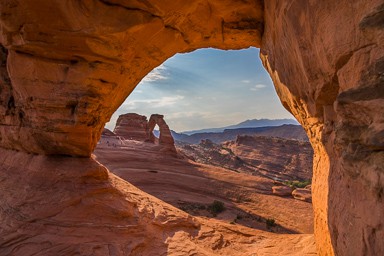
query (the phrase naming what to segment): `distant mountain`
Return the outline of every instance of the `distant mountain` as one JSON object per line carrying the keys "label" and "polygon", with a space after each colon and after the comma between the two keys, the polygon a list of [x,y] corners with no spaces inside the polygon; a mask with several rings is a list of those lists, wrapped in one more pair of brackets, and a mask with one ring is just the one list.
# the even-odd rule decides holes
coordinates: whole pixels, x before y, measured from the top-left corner
{"label": "distant mountain", "polygon": [[253,119],[251,120],[247,120],[238,124],[219,128],[209,128],[205,129],[188,131],[182,132],[182,134],[190,135],[198,133],[211,133],[222,132],[227,129],[251,128],[264,127],[276,126],[280,126],[286,124],[298,125],[299,124],[296,120],[292,119]]}
{"label": "distant mountain", "polygon": [[196,133],[189,135],[182,133],[178,133],[171,131],[173,137],[176,141],[185,142],[191,144],[197,144],[204,139],[208,139],[217,144],[224,142],[224,141],[235,140],[238,135],[251,135],[273,137],[306,141],[308,141],[308,138],[303,128],[299,125],[286,125],[274,126],[252,128],[248,128],[226,129],[221,132],[208,132]]}

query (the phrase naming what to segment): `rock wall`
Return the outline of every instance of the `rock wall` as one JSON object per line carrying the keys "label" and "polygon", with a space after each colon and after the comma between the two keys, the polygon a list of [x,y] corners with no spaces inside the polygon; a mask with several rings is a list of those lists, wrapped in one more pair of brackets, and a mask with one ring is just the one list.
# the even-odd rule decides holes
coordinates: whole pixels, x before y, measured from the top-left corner
{"label": "rock wall", "polygon": [[128,113],[126,114],[120,115],[117,120],[116,125],[114,129],[114,133],[119,136],[123,137],[123,138],[132,140],[145,141],[149,138],[149,134],[147,117],[142,115],[139,115],[135,113]]}
{"label": "rock wall", "polygon": [[379,242],[384,236],[383,220],[384,216],[384,203],[383,199],[384,183],[384,18],[384,5],[382,0],[364,1],[287,1],[265,1],[265,29],[261,50],[261,57],[267,70],[271,75],[282,104],[292,112],[305,129],[315,151],[313,188],[313,202],[315,217],[315,233],[317,245],[320,255],[384,255],[384,243]]}
{"label": "rock wall", "polygon": [[[0,147],[32,153],[81,156],[90,156],[100,136],[104,124],[142,78],[155,67],[177,52],[186,52],[205,47],[225,49],[238,49],[252,46],[261,47],[261,57],[274,82],[283,105],[293,113],[306,130],[315,150],[313,195],[316,240],[320,255],[384,255],[383,232],[384,207],[383,198],[384,177],[383,162],[384,95],[383,86],[384,61],[383,0],[330,1],[282,0],[265,1],[207,0],[182,1],[74,0],[2,0],[0,4]],[[4,204],[1,208],[2,220],[21,210],[22,204]],[[4,189],[11,189],[6,178],[1,180]],[[89,217],[79,214],[78,222],[85,222]],[[36,237],[33,243],[45,242],[44,237]],[[21,215],[19,222],[28,226],[25,218]],[[28,247],[22,239],[15,243]],[[12,162],[12,153],[7,153],[6,158]],[[100,198],[100,202],[110,202],[109,198]],[[36,214],[30,212],[32,221]],[[64,226],[67,219],[60,219]],[[13,166],[19,165],[14,158]],[[6,173],[7,169],[2,168],[1,173]]]}

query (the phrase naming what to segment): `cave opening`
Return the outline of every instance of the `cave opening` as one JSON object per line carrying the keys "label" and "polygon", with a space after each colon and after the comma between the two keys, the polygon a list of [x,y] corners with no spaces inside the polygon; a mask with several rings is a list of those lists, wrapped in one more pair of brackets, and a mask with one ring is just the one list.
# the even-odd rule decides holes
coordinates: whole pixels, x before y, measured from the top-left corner
{"label": "cave opening", "polygon": [[[117,157],[110,158],[108,151],[99,147],[94,151],[100,161],[113,173],[117,166],[119,176],[125,179],[141,189],[192,215],[218,219],[230,223],[278,233],[313,233],[313,218],[311,200],[311,190],[313,150],[304,131],[296,120],[281,104],[268,74],[263,67],[259,58],[259,48],[249,48],[244,50],[228,51],[212,49],[201,49],[191,53],[175,55],[150,72],[138,85],[112,117],[106,128],[117,131],[115,135],[137,138],[120,132],[124,129],[132,134],[146,134],[149,139],[123,140],[126,146],[121,153],[121,161],[127,162],[123,169]],[[141,120],[147,119],[147,127],[131,116],[121,125],[113,123],[127,113],[135,114]],[[172,141],[164,142],[164,128],[168,131]],[[136,149],[138,156],[130,158],[131,151],[126,148]],[[140,140],[145,142],[137,146]],[[139,165],[142,160],[145,164]]]}

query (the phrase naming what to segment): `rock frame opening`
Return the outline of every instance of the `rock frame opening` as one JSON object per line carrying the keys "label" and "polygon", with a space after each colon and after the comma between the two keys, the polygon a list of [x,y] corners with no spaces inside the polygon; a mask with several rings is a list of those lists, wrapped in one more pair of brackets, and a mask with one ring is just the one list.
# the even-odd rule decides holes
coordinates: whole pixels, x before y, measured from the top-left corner
{"label": "rock frame opening", "polygon": [[[313,189],[316,244],[320,255],[384,254],[383,203],[384,172],[383,121],[384,103],[383,78],[384,66],[382,1],[328,1],[271,1],[197,0],[190,3],[174,2],[107,0],[74,1],[42,0],[33,3],[27,0],[5,0],[0,3],[1,17],[0,113],[1,181],[5,191],[18,189],[6,180],[19,180],[25,170],[25,186],[30,189],[29,195],[39,198],[42,187],[37,186],[38,180],[60,184],[56,191],[66,191],[68,202],[79,197],[71,190],[65,190],[65,183],[57,174],[70,175],[78,184],[78,191],[84,198],[88,195],[86,183],[94,182],[118,193],[128,188],[90,158],[61,158],[56,155],[90,156],[101,134],[104,124],[144,76],[155,67],[174,54],[207,47],[222,49],[239,49],[253,46],[261,49],[260,56],[273,81],[282,103],[305,128],[315,151]],[[84,222],[85,216],[75,214],[76,210],[68,205],[57,205],[50,210],[52,215],[45,215],[24,204],[28,195],[14,191],[20,198],[6,192],[2,196],[4,207],[0,212],[3,220],[2,252],[20,254],[29,249],[28,240],[43,244],[46,239],[40,235],[46,231],[42,222],[53,221],[58,225],[71,221],[71,225]],[[166,213],[153,217],[153,225],[171,231],[173,225],[164,220]],[[89,247],[68,241],[64,247],[83,252],[101,242],[95,240]],[[183,225],[172,230],[192,230],[201,224],[183,217]],[[11,243],[14,232],[20,225],[24,225],[23,233],[26,238]],[[146,214],[138,214],[134,206],[120,211],[141,220]],[[63,173],[64,167],[56,167],[60,161],[84,171]],[[152,245],[163,249],[165,242],[157,238]],[[63,244],[63,240],[50,238],[50,243]],[[110,223],[109,214],[98,218]],[[41,220],[31,224],[26,224],[28,218]],[[95,200],[87,206],[102,207]],[[123,250],[115,243],[110,250]],[[126,200],[115,196],[116,202]],[[100,197],[99,202],[106,202],[106,198]],[[118,226],[119,221],[114,218],[113,223]],[[31,232],[27,225],[36,227]],[[19,217],[12,216],[15,210]],[[189,240],[191,244],[199,242]]]}

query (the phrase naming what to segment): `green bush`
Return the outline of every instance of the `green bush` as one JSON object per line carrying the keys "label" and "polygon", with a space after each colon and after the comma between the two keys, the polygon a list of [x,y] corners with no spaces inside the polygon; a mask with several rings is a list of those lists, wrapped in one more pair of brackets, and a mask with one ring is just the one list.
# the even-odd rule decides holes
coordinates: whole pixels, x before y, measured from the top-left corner
{"label": "green bush", "polygon": [[208,211],[212,213],[215,216],[219,213],[223,212],[225,209],[224,203],[220,201],[214,200],[214,202],[208,206]]}
{"label": "green bush", "polygon": [[302,188],[306,187],[306,186],[311,184],[311,180],[306,180],[308,181],[285,181],[282,183],[292,188]]}

